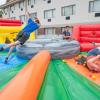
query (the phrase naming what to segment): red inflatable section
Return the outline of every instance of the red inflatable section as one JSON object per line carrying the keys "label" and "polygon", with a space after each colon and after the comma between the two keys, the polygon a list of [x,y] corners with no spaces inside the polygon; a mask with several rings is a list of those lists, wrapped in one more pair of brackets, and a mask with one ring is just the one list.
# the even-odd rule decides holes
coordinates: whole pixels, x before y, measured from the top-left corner
{"label": "red inflatable section", "polygon": [[23,23],[19,20],[6,19],[0,19],[0,26],[21,26],[22,24]]}
{"label": "red inflatable section", "polygon": [[22,23],[20,22],[22,21],[18,20],[6,19],[0,19],[0,22],[2,22],[6,23],[4,22],[9,23]]}
{"label": "red inflatable section", "polygon": [[0,26],[21,26],[23,24],[19,23],[0,23]]}
{"label": "red inflatable section", "polygon": [[98,43],[100,43],[100,24],[94,24],[92,25],[78,25],[74,26],[73,33],[73,35],[72,35],[74,39],[78,40],[80,42],[81,50],[82,51],[88,51],[96,47],[92,45],[94,44],[92,44],[93,42]]}

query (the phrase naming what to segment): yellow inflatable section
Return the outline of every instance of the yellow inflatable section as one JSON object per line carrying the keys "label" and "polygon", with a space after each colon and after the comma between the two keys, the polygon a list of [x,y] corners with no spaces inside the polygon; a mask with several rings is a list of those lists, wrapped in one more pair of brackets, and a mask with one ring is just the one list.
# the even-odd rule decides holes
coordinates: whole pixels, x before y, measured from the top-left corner
{"label": "yellow inflatable section", "polygon": [[[0,26],[0,43],[2,44],[3,43],[7,43],[14,42],[14,38],[15,39],[17,34],[19,34],[17,33],[25,27],[23,26],[16,26],[18,27],[14,26],[13,27],[11,26]],[[34,40],[35,38],[35,33],[33,33],[35,32],[31,33],[29,40]]]}

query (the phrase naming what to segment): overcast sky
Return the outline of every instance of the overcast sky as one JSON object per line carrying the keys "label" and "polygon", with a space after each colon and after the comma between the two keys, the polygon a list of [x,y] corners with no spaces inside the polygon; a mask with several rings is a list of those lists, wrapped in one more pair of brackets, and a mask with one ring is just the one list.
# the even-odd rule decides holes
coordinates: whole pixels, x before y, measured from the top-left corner
{"label": "overcast sky", "polygon": [[6,0],[0,0],[0,5],[5,3]]}

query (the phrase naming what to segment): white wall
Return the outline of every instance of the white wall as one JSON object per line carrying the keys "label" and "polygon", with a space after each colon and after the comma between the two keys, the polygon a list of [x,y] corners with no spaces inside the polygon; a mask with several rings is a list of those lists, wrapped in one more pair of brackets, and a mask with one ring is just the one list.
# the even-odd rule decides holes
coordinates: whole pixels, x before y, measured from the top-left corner
{"label": "white wall", "polygon": [[[30,8],[32,7],[28,6],[28,11],[31,13],[37,12],[37,15],[40,20],[42,25],[46,27],[51,26],[59,26],[72,25],[78,23],[100,23],[100,17],[94,17],[94,13],[89,13],[88,11],[89,5],[89,1],[91,0],[50,0],[53,1],[49,4],[45,3],[47,2],[43,0],[37,0],[37,2],[34,6],[34,8]],[[65,17],[66,16],[61,16],[61,7],[70,5],[74,5],[72,4],[76,4],[76,14],[74,15],[69,16],[72,18],[70,20],[66,20]],[[54,19],[53,17],[51,22],[47,22],[46,18],[45,20],[44,17],[44,10],[54,9],[54,8],[56,9],[55,13],[55,17]],[[24,11],[22,11],[19,9],[19,5],[17,3],[15,6],[15,10],[13,14],[11,13],[10,13],[10,17],[15,17],[16,17],[18,20],[20,15],[24,15],[25,13],[25,9],[24,7]],[[5,18],[8,18],[9,16],[7,14],[6,16],[4,15]]]}

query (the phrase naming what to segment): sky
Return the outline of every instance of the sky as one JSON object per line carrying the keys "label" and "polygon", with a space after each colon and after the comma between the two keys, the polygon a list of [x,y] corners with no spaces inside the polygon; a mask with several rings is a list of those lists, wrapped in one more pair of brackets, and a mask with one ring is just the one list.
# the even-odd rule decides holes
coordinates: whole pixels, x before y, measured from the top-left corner
{"label": "sky", "polygon": [[4,4],[6,1],[7,0],[0,0],[0,5]]}

